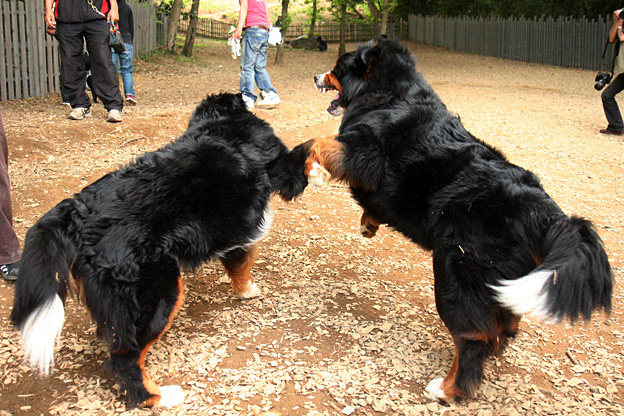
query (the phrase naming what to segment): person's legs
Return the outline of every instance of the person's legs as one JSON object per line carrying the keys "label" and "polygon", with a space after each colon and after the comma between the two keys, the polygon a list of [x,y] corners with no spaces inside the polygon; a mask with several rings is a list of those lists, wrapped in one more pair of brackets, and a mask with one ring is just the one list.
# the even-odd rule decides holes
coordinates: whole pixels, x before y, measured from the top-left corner
{"label": "person's legs", "polygon": [[244,98],[251,99],[254,103],[258,97],[254,93],[254,80],[255,66],[260,45],[258,36],[255,34],[262,29],[251,29],[246,29],[241,42],[241,60],[240,83],[240,89]]}
{"label": "person's legs", "polygon": [[126,50],[119,55],[119,68],[123,83],[124,94],[127,98],[128,95],[135,96],[135,92],[133,86],[133,45],[125,42]]}
{"label": "person's legs", "polygon": [[[0,234],[2,237],[0,240],[0,265],[12,265],[18,262],[21,258],[19,241],[12,226],[12,206],[8,168],[8,146],[2,120],[2,114],[0,109]],[[2,275],[7,279],[11,270],[2,271]]]}
{"label": "person's legs", "polygon": [[604,110],[608,123],[607,129],[616,132],[624,131],[624,122],[617,103],[615,97],[619,93],[624,89],[624,74],[619,74],[604,90],[601,95]]}
{"label": "person's legs", "polygon": [[264,92],[272,92],[277,93],[271,82],[270,77],[266,69],[268,54],[268,40],[269,32],[262,29],[255,29],[259,32],[253,35],[257,43],[257,52],[254,70],[255,82],[259,89]]}
{"label": "person's legs", "polygon": [[104,20],[92,20],[84,23],[85,29],[85,37],[90,60],[93,84],[93,90],[101,100],[107,110],[117,110],[121,111],[123,107],[123,102],[119,88],[119,82],[116,69],[113,64],[113,60],[109,43],[109,30],[108,23]]}
{"label": "person's legs", "polygon": [[84,42],[83,35],[83,23],[69,23],[57,22],[57,26],[56,37],[59,42],[59,47],[61,59],[61,81],[64,86],[70,101],[72,108],[90,108],[91,103],[85,91],[85,77],[86,71],[83,59]]}

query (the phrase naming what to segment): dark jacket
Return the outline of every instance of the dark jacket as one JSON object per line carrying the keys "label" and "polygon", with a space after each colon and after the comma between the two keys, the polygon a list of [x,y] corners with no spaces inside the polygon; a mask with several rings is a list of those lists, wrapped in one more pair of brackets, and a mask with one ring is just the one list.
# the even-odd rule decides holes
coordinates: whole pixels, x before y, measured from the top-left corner
{"label": "dark jacket", "polygon": [[93,10],[87,0],[56,0],[55,19],[60,22],[69,23],[75,23],[93,20],[106,19],[106,16],[110,10],[110,4],[109,0],[92,0],[94,5],[104,16]]}
{"label": "dark jacket", "polygon": [[133,44],[134,34],[134,27],[133,14],[132,10],[125,0],[117,0],[119,16],[118,26],[123,38],[125,43]]}

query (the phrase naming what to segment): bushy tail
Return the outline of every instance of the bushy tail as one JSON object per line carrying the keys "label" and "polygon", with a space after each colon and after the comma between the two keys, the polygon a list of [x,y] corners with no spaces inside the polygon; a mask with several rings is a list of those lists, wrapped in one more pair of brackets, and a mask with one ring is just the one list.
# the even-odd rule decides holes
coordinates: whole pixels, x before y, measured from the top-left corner
{"label": "bushy tail", "polygon": [[15,291],[15,299],[10,321],[20,329],[26,361],[43,375],[48,375],[53,362],[54,346],[59,337],[64,321],[64,304],[70,285],[70,268],[80,244],[79,236],[81,229],[78,211],[79,204],[76,200],[68,199],[63,201],[43,216],[27,233]]}
{"label": "bushy tail", "polygon": [[589,320],[593,311],[597,309],[604,309],[608,314],[611,309],[611,303],[613,280],[611,269],[602,241],[589,221],[578,217],[573,217],[568,220],[561,221],[553,224],[548,231],[542,245],[543,263],[529,274],[518,279],[500,281],[498,286],[490,287],[494,290],[497,301],[517,314],[528,314],[541,319],[552,319],[558,322],[567,317],[573,322],[581,315],[585,320]]}

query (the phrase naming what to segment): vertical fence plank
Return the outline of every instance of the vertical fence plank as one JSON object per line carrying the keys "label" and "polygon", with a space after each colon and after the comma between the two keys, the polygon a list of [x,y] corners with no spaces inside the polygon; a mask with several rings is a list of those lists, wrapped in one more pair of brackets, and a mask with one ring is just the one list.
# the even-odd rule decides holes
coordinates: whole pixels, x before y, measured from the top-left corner
{"label": "vertical fence plank", "polygon": [[[35,69],[34,74],[36,80],[35,83],[35,88],[33,92],[33,96],[41,96],[47,93],[44,87],[45,85],[45,79],[44,75],[45,61],[44,59],[45,55],[44,47],[45,37],[46,36],[43,23],[42,25],[40,18],[39,23],[34,19],[30,19],[32,26],[29,33],[34,33],[34,36],[31,35],[30,40],[33,44],[34,58],[34,65]],[[30,11],[27,11],[27,15],[44,16],[44,8],[42,2],[29,2],[31,5]]]}
{"label": "vertical fence plank", "polygon": [[18,41],[20,46],[19,55],[21,64],[19,68],[21,80],[21,98],[31,97],[30,88],[30,84],[31,80],[29,72],[29,61],[30,55],[27,49],[26,26],[26,19],[25,2],[18,2]]}
{"label": "vertical fence plank", "polygon": [[8,3],[0,1],[0,68],[0,100],[4,101],[8,100],[7,71],[9,65],[6,65],[7,59],[7,49],[6,47],[7,43],[4,36],[4,26],[10,22],[5,13],[8,7]]}

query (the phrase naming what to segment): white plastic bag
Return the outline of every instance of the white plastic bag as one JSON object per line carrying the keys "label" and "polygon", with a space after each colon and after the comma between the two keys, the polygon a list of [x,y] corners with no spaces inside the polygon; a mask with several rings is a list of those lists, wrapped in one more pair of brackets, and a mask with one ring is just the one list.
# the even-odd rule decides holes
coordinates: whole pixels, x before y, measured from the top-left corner
{"label": "white plastic bag", "polygon": [[269,32],[269,37],[268,41],[270,46],[275,46],[282,43],[282,37],[280,28],[278,27],[272,26]]}
{"label": "white plastic bag", "polygon": [[241,50],[240,39],[229,38],[228,42],[228,46],[229,44],[231,48],[231,54],[233,59],[237,59],[236,58],[241,56]]}

